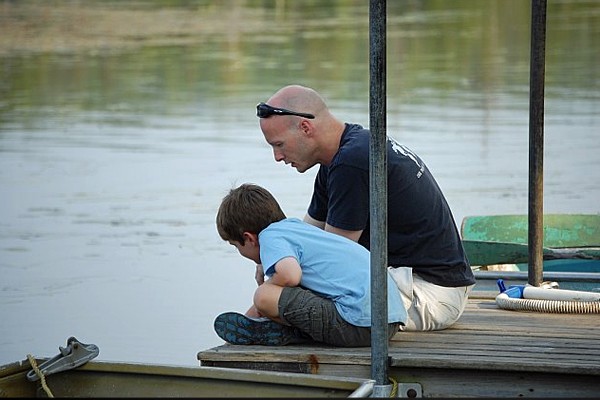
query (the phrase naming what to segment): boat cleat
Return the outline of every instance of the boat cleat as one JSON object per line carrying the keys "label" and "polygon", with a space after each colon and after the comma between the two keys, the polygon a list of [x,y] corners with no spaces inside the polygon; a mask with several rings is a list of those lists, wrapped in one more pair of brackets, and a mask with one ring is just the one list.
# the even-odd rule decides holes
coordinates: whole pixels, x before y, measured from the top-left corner
{"label": "boat cleat", "polygon": [[[84,364],[98,356],[99,352],[99,348],[93,344],[86,344],[79,342],[74,336],[67,339],[67,347],[63,347],[59,346],[60,354],[40,364],[38,368],[43,376],[45,376],[59,372],[76,368]],[[35,381],[41,378],[40,377],[33,368],[32,370],[27,373],[27,379],[30,381]]]}

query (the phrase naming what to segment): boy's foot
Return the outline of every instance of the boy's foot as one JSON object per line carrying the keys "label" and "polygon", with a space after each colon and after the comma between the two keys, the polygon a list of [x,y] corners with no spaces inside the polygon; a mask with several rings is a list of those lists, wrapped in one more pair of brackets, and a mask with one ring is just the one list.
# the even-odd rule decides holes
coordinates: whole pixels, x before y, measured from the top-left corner
{"label": "boy's foot", "polygon": [[239,345],[265,345],[272,346],[308,342],[307,336],[301,333],[298,329],[280,324],[267,318],[251,318],[236,312],[228,312],[218,315],[214,322],[214,328],[219,337],[229,343]]}

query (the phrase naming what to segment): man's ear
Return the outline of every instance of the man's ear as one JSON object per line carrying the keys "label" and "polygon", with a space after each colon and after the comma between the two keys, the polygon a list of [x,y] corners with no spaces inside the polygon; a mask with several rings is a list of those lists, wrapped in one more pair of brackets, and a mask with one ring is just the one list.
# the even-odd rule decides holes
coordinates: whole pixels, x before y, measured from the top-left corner
{"label": "man's ear", "polygon": [[243,232],[244,244],[245,246],[246,244],[246,242],[253,245],[254,246],[258,245],[258,235],[254,233],[248,232]]}
{"label": "man's ear", "polygon": [[311,136],[313,131],[313,126],[311,122],[305,119],[302,119],[299,125],[299,128],[303,134],[307,136]]}

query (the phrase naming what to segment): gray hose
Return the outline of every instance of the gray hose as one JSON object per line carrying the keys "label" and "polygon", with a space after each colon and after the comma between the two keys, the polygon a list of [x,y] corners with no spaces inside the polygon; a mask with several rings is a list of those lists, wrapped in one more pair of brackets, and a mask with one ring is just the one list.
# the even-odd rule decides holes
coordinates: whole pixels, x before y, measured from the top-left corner
{"label": "gray hose", "polygon": [[574,301],[552,300],[513,298],[504,293],[500,293],[496,298],[496,302],[500,308],[521,311],[534,311],[550,313],[566,313],[589,314],[600,314],[600,301]]}

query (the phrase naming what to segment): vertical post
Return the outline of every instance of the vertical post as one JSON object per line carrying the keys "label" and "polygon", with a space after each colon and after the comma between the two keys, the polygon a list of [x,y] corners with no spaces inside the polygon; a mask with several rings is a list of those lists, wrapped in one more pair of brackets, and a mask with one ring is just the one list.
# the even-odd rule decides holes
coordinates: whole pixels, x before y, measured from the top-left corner
{"label": "vertical post", "polygon": [[370,141],[369,175],[370,183],[370,218],[371,294],[372,303],[371,308],[372,319],[371,358],[371,377],[376,381],[372,397],[389,397],[391,390],[387,377],[388,353],[387,320],[388,316],[387,293],[387,265],[388,261],[387,240],[387,149],[386,120],[386,0],[370,0],[370,130],[371,134]]}
{"label": "vertical post", "polygon": [[529,186],[528,221],[528,250],[529,254],[528,275],[528,284],[535,286],[540,286],[543,279],[543,166],[544,130],[544,94],[545,60],[546,8],[547,0],[531,0],[531,25],[530,76],[530,104],[529,127]]}

